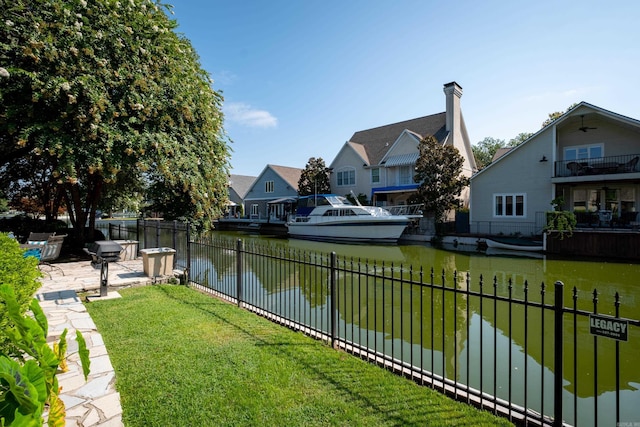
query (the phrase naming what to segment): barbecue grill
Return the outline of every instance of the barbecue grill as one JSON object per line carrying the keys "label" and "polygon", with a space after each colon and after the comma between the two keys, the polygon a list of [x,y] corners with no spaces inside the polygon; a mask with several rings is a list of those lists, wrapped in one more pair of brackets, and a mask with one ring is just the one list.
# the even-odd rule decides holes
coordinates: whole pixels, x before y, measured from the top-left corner
{"label": "barbecue grill", "polygon": [[97,264],[103,261],[109,262],[114,261],[118,261],[120,256],[122,249],[121,245],[114,241],[104,240],[101,241],[97,241],[88,245],[88,248],[84,250],[92,256],[92,261]]}
{"label": "barbecue grill", "polygon": [[92,256],[92,264],[101,264],[100,289],[100,297],[107,296],[108,290],[107,291],[108,283],[108,262],[117,261],[120,259],[120,254],[122,251],[122,247],[114,241],[102,240],[89,244],[89,248],[85,248],[85,252]]}

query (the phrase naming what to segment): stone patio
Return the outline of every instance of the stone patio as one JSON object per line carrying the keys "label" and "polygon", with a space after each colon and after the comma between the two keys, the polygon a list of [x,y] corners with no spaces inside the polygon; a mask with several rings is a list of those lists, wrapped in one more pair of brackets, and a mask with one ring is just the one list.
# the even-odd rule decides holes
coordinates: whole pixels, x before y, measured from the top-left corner
{"label": "stone patio", "polygon": [[[133,260],[109,263],[107,295],[100,298],[101,269],[91,265],[91,261],[85,261],[55,264],[51,266],[44,265],[40,267],[44,274],[41,287],[36,295],[49,322],[49,334],[47,338],[49,342],[57,341],[66,327],[67,331],[68,359],[68,372],[58,375],[59,384],[62,389],[60,395],[66,406],[66,425],[87,427],[94,426],[123,426],[119,392],[115,388],[115,373],[101,335],[97,330],[96,326],[82,303],[80,294],[95,304],[104,299],[119,298],[118,288],[147,285],[159,281],[146,276],[143,271],[142,258]],[[85,381],[77,352],[76,330],[81,332],[87,344],[91,361],[89,378]]]}

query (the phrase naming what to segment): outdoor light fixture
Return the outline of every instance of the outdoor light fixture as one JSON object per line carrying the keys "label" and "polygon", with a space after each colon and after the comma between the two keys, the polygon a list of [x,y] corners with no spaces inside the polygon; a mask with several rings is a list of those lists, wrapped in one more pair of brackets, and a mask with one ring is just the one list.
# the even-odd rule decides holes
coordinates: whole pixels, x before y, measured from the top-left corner
{"label": "outdoor light fixture", "polygon": [[540,160],[540,162],[547,162],[547,159],[545,155],[544,154]]}

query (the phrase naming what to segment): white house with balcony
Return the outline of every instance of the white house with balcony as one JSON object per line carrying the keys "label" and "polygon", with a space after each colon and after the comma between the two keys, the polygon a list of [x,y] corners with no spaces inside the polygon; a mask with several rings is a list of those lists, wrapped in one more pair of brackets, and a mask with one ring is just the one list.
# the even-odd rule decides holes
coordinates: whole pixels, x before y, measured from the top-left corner
{"label": "white house with balcony", "polygon": [[470,229],[472,233],[495,235],[540,235],[546,223],[546,212],[553,209],[552,200],[562,201],[561,209],[575,212],[578,229],[595,231],[606,229],[632,229],[638,226],[640,206],[640,121],[615,113],[585,102],[582,102],[474,175],[471,180]]}
{"label": "white house with balcony", "polygon": [[[375,205],[381,206],[406,204],[408,198],[416,191],[418,184],[414,182],[415,168],[419,153],[418,144],[425,136],[433,135],[442,145],[453,145],[464,158],[463,174],[469,178],[477,169],[469,138],[460,107],[462,89],[455,81],[444,85],[446,111],[427,116],[356,132],[343,146],[331,164],[331,188],[333,193],[342,195],[355,194],[364,194]],[[468,191],[463,196],[463,203],[468,204]]]}

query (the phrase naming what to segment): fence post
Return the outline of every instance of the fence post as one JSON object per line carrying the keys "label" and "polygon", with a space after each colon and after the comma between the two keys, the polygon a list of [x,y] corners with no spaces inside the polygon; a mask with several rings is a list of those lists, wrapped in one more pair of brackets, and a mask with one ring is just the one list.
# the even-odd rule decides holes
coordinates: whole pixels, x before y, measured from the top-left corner
{"label": "fence post", "polygon": [[156,220],[155,225],[156,223],[156,243],[155,247],[158,248],[160,247],[160,220]]}
{"label": "fence post", "polygon": [[240,239],[238,239],[237,244],[237,267],[236,265],[237,271],[237,275],[236,279],[237,285],[237,303],[238,307],[241,307],[242,301],[242,278],[243,274],[242,270],[243,266],[243,241]]}
{"label": "fence post", "polygon": [[330,299],[331,303],[330,310],[330,322],[331,346],[335,348],[337,336],[337,306],[336,302],[337,298],[336,284],[337,278],[336,280],[337,274],[336,268],[337,260],[336,262],[337,256],[335,252],[331,252],[330,259]]}
{"label": "fence post", "polygon": [[[176,250],[177,252],[177,220],[173,220],[173,224],[172,243],[172,248]],[[177,255],[172,259],[174,260],[173,264],[173,268],[175,269],[177,264]]]}
{"label": "fence post", "polygon": [[146,219],[143,219],[143,230],[144,244],[144,248],[141,249],[145,249],[149,247],[148,244],[148,240],[147,221]]}
{"label": "fence post", "polygon": [[564,303],[564,284],[560,281],[555,281],[555,305],[554,310],[555,314],[554,327],[554,351],[555,355],[554,366],[554,426],[563,426],[563,337],[563,325]]}
{"label": "fence post", "polygon": [[186,264],[184,276],[185,281],[185,285],[189,286],[189,280],[191,260],[191,245],[190,228],[188,223],[186,223]]}

